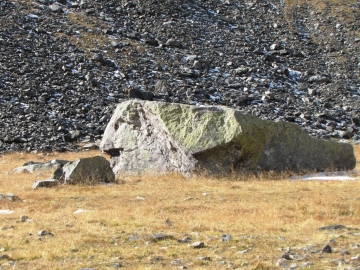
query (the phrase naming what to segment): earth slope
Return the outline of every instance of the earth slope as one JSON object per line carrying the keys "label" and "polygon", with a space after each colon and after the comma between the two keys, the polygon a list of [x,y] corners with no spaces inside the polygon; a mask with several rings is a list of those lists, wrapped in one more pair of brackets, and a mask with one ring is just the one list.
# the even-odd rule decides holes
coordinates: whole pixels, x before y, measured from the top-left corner
{"label": "earth slope", "polygon": [[336,1],[275,0],[271,1],[211,1],[191,0],[99,1],[85,0],[74,2],[41,0],[35,1],[4,1],[0,2],[0,150],[53,150],[62,151],[76,149],[75,143],[100,140],[116,104],[128,98],[127,94],[130,89],[153,92],[156,100],[201,105],[224,105],[244,111],[264,119],[295,122],[315,137],[359,140],[360,50],[360,1],[349,0],[344,3]]}

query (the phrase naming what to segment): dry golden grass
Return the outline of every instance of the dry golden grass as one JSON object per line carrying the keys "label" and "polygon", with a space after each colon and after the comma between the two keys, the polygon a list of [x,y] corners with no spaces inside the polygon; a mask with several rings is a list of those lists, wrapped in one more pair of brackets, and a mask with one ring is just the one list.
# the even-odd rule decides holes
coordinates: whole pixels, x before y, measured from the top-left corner
{"label": "dry golden grass", "polygon": [[313,8],[318,12],[323,13],[327,17],[332,16],[336,17],[339,21],[343,22],[347,22],[349,23],[353,22],[359,18],[360,12],[356,6],[358,2],[357,0],[345,0],[347,1],[339,0],[286,0],[285,3],[286,3],[285,8],[286,15],[288,19],[291,17],[289,13],[291,13],[291,9],[296,6],[309,6]]}
{"label": "dry golden grass", "polygon": [[[293,248],[314,245],[319,249],[331,238],[335,238],[339,247],[350,249],[349,245],[357,242],[359,237],[350,232],[343,231],[331,233],[315,230],[324,225],[341,224],[358,229],[360,221],[360,186],[358,181],[338,182],[271,180],[251,178],[238,181],[223,179],[194,178],[186,179],[178,175],[158,176],[151,175],[119,179],[121,184],[113,186],[60,186],[55,188],[32,190],[31,186],[34,180],[46,179],[50,175],[12,173],[12,169],[28,161],[47,161],[55,158],[73,160],[79,157],[99,155],[98,151],[44,155],[36,155],[13,153],[0,157],[0,193],[15,193],[24,202],[0,201],[0,209],[14,210],[13,214],[0,216],[0,255],[7,254],[11,259],[0,260],[0,265],[5,269],[79,269],[83,267],[98,269],[114,269],[113,263],[118,263],[128,269],[169,269],[173,260],[183,258],[182,264],[192,269],[226,268],[229,263],[240,269],[274,269],[276,262],[287,247]],[[331,254],[309,254],[309,258],[314,264],[312,269],[332,269],[325,261],[341,257],[337,251]],[[145,236],[154,233],[166,233],[176,238],[155,242],[144,239],[130,242],[129,237],[133,235]],[[187,234],[195,241],[202,241],[206,244],[204,249],[193,249],[186,244],[176,242]],[[220,242],[221,234],[231,234],[234,239],[229,242]],[[40,240],[37,234],[40,230],[51,231],[55,236],[43,236]],[[20,215],[27,215],[33,222],[20,222]],[[73,214],[77,209],[84,209],[88,212]],[[356,155],[360,158],[360,147],[355,147]],[[201,256],[208,256],[211,260],[197,260]],[[172,226],[165,225],[165,220],[171,220]],[[248,250],[243,255],[240,250]]]}

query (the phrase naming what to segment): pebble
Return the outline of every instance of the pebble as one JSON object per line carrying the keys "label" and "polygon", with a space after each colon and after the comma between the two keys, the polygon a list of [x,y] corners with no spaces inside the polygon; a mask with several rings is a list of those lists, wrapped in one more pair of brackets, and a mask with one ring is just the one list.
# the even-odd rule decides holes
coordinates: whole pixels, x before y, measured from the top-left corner
{"label": "pebble", "polygon": [[46,235],[50,236],[54,236],[54,234],[50,232],[45,230],[42,230],[38,232],[38,236],[48,236]]}
{"label": "pebble", "polygon": [[192,247],[196,249],[202,248],[206,247],[205,246],[204,242],[198,241],[193,243],[192,242],[191,247]]}
{"label": "pebble", "polygon": [[221,236],[221,242],[227,242],[232,240],[233,239],[231,235],[227,234],[225,234]]}

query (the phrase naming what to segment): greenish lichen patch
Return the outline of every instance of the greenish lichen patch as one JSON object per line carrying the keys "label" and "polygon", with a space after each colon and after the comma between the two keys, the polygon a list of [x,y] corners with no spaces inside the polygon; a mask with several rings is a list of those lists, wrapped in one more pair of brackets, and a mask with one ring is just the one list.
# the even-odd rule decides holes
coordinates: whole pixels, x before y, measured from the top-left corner
{"label": "greenish lichen patch", "polygon": [[203,107],[196,107],[187,105],[179,104],[151,103],[149,105],[158,115],[161,119],[171,135],[183,145],[185,149],[192,153],[200,152],[204,150],[228,143],[241,133],[241,128],[237,122],[234,112],[235,111],[224,108],[218,109]]}

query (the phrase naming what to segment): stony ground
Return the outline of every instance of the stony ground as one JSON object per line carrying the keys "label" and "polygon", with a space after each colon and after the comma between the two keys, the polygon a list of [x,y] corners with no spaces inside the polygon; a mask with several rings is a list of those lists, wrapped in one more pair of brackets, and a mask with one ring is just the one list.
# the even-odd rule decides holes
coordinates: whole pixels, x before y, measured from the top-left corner
{"label": "stony ground", "polygon": [[190,0],[177,1],[173,0],[158,1],[154,0],[130,1],[121,0],[103,1],[84,0],[80,1],[24,0],[11,1],[5,0],[0,2],[0,150],[21,150],[62,151],[76,149],[74,142],[94,142],[100,139],[115,105],[128,97],[128,90],[153,92],[155,100],[203,105],[213,104],[230,106],[265,119],[293,122],[305,128],[311,135],[322,138],[360,139],[359,97],[360,93],[359,67],[360,63],[360,2],[355,0],[344,1],[267,1],[228,0],[216,1]]}

